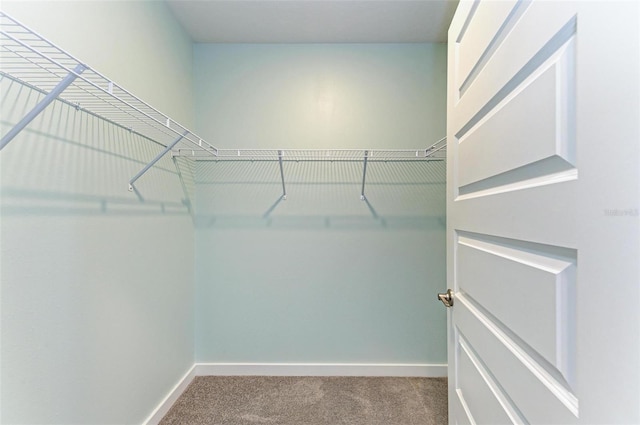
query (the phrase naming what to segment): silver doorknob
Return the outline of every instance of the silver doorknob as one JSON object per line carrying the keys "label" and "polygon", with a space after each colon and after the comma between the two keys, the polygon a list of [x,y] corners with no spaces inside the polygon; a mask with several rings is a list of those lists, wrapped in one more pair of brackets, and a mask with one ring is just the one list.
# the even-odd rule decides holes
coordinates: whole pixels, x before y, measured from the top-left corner
{"label": "silver doorknob", "polygon": [[454,303],[453,295],[453,291],[449,288],[446,293],[439,293],[438,295],[438,299],[447,307],[452,307]]}

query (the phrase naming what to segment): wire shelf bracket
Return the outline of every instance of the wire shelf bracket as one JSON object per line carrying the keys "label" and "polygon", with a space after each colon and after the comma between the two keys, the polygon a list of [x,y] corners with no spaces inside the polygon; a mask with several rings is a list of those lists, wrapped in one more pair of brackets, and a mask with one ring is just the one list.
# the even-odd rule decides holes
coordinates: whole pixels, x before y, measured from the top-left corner
{"label": "wire shelf bracket", "polygon": [[10,130],[7,133],[0,141],[0,151],[34,119],[70,85],[86,68],[83,64],[78,64],[73,71],[68,73],[68,75],[64,78],[28,113]]}
{"label": "wire shelf bracket", "polygon": [[283,165],[283,151],[279,149],[278,154],[279,166],[281,177],[283,194],[282,195],[282,200],[286,200],[287,199],[287,195],[284,176]]}
{"label": "wire shelf bracket", "polygon": [[367,163],[369,152],[370,151],[365,150],[364,154],[363,165],[363,171],[362,186],[360,198],[363,202],[366,199],[365,194],[366,170],[367,172]]}
{"label": "wire shelf bracket", "polygon": [[177,144],[187,135],[186,131],[184,134],[180,136],[171,143],[150,162],[139,172],[129,181],[129,191],[133,191],[134,187],[134,183],[152,167],[156,163],[173,148]]}

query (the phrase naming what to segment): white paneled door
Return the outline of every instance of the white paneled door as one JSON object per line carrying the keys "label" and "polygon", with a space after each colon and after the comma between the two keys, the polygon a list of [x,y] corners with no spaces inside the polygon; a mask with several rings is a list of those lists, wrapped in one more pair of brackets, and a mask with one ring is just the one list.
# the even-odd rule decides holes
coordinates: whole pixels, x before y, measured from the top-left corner
{"label": "white paneled door", "polygon": [[453,306],[449,308],[449,384],[450,422],[454,424],[597,424],[640,423],[640,123],[640,1],[504,1],[461,1],[449,31],[448,70],[448,283],[453,292]]}

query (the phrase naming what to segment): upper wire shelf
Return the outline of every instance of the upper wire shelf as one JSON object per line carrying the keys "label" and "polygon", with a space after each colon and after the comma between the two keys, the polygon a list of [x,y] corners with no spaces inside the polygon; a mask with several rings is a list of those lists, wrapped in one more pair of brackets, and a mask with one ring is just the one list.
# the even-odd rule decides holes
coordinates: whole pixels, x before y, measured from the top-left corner
{"label": "upper wire shelf", "polygon": [[63,94],[58,97],[69,104],[75,105],[78,110],[84,110],[148,138],[165,146],[170,145],[176,138],[181,137],[180,146],[192,146],[215,155],[216,149],[194,133],[151,106],[113,81],[30,29],[5,13],[0,11],[0,74],[38,89],[43,92],[50,93],[68,76],[74,80],[63,89]]}
{"label": "upper wire shelf", "polygon": [[278,161],[283,182],[283,193],[286,200],[282,162],[287,161],[362,161],[364,165],[362,195],[364,200],[364,182],[367,162],[392,161],[443,161],[446,155],[446,137],[425,149],[386,150],[339,149],[218,149],[205,141],[193,132],[151,106],[113,81],[0,10],[0,77],[17,81],[46,95],[29,113],[0,139],[0,150],[4,148],[10,141],[53,101],[57,99],[80,110],[101,118],[162,145],[164,149],[134,177],[129,180],[129,190],[135,190],[134,183],[167,153],[171,152],[172,156],[188,157],[196,160],[265,161]]}
{"label": "upper wire shelf", "polygon": [[441,161],[446,159],[446,138],[442,138],[427,149],[402,149],[398,150],[384,149],[253,149],[218,149],[216,155],[212,156],[202,149],[179,148],[172,151],[172,156],[188,157],[198,160],[229,161],[277,161],[281,159],[285,161],[356,161],[361,162],[366,155],[369,162],[392,161]]}

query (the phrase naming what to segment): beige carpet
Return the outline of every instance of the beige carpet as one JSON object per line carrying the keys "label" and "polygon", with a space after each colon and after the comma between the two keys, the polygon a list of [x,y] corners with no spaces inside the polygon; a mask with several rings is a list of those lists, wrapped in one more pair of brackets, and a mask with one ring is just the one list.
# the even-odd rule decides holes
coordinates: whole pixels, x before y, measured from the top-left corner
{"label": "beige carpet", "polygon": [[447,425],[447,378],[334,377],[247,377],[196,377],[187,389],[163,419],[160,425],[251,425],[255,424],[292,425]]}

